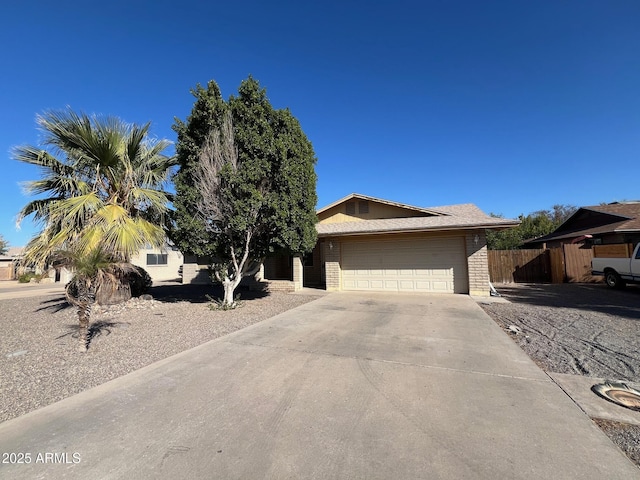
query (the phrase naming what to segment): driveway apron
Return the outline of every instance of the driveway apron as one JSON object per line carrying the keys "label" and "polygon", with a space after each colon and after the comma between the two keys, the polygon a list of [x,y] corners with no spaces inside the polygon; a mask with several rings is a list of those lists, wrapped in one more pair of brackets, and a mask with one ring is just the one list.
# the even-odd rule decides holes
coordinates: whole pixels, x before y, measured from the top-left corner
{"label": "driveway apron", "polygon": [[[19,418],[0,424],[1,478],[66,478],[147,479],[170,478],[275,479],[489,479],[504,478],[603,479],[640,478],[640,472],[545,373],[540,370],[468,296],[334,293],[230,335],[223,337]],[[17,463],[18,457],[4,455],[29,453],[30,463]]]}

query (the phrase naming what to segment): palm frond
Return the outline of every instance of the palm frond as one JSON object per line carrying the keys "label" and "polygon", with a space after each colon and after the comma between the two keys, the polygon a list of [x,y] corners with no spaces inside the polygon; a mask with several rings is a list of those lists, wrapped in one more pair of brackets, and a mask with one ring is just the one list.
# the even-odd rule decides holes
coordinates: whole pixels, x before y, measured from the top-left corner
{"label": "palm frond", "polygon": [[111,204],[109,204],[104,206],[99,210],[96,213],[106,224],[115,223],[120,221],[129,214],[122,206]]}
{"label": "palm frond", "polygon": [[85,225],[92,216],[104,206],[104,202],[97,196],[95,192],[89,192],[89,193],[68,198],[50,204],[49,215],[55,217],[63,219],[63,223],[75,226],[80,226]]}
{"label": "palm frond", "polygon": [[137,210],[147,211],[148,210],[157,213],[164,213],[168,211],[168,199],[165,193],[162,191],[146,188],[135,187],[130,190],[131,200],[131,204],[134,205]]}
{"label": "palm frond", "polygon": [[22,182],[22,186],[26,193],[31,194],[38,194],[49,193],[65,197],[71,196],[78,193],[85,194],[91,191],[92,187],[85,181],[73,176],[53,175],[39,180]]}
{"label": "palm frond", "polygon": [[45,150],[39,149],[29,145],[16,147],[11,150],[11,155],[13,159],[26,163],[35,165],[43,168],[47,173],[49,171],[58,175],[73,175],[74,171],[72,167],[62,162]]}
{"label": "palm frond", "polygon": [[62,199],[59,197],[51,197],[44,199],[34,200],[28,203],[18,214],[16,222],[18,225],[28,216],[33,214],[34,215],[33,219],[36,223],[44,221],[49,217],[50,205]]}
{"label": "palm frond", "polygon": [[129,126],[114,117],[101,118],[95,115],[91,117],[83,113],[78,114],[70,110],[64,111],[49,111],[37,118],[38,123],[46,134],[46,144],[54,146],[61,152],[65,152],[75,166],[82,169],[96,165],[117,165],[120,156],[122,142]]}
{"label": "palm frond", "polygon": [[120,252],[126,260],[137,253],[147,244],[157,247],[163,246],[165,239],[164,234],[164,230],[160,227],[140,218],[135,218],[127,217],[122,219],[116,224],[109,224],[104,233],[103,244],[107,250]]}

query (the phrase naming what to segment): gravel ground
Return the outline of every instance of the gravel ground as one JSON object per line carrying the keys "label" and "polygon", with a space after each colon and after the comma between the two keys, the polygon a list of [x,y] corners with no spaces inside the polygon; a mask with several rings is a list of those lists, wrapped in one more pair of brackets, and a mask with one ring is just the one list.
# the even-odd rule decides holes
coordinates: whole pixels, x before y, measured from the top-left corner
{"label": "gravel ground", "polygon": [[[507,285],[496,285],[497,290],[511,303],[480,304],[483,308],[544,371],[604,378],[617,381],[640,382],[640,286],[630,286],[624,290],[612,290],[601,284],[575,284],[533,285],[511,284]],[[640,466],[640,426],[593,419],[596,423],[627,455],[636,465]]]}
{"label": "gravel ground", "polygon": [[150,293],[155,300],[134,299],[124,305],[93,308],[91,332],[92,337],[87,354],[78,351],[77,324],[76,310],[68,306],[63,296],[55,296],[0,300],[0,422],[8,420],[131,372],[154,362],[253,324],[313,300],[317,296],[280,293],[264,294],[240,290],[242,307],[231,311],[211,311],[205,294],[216,295],[212,287],[184,286],[176,284],[154,287]]}

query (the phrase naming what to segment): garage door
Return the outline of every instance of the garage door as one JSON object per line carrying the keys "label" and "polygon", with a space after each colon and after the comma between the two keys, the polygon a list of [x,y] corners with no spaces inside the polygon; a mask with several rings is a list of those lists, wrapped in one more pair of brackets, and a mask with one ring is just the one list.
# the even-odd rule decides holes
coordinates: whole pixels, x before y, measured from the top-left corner
{"label": "garage door", "polygon": [[466,259],[463,237],[439,238],[423,238],[346,242],[342,243],[342,285],[344,290],[356,290],[413,292],[468,293],[468,288]]}

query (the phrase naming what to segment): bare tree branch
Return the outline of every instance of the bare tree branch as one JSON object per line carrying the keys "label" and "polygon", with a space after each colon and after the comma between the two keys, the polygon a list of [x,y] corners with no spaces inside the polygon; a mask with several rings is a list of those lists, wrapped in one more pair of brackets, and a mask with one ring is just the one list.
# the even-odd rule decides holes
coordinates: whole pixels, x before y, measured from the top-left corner
{"label": "bare tree branch", "polygon": [[234,139],[231,112],[226,112],[221,128],[212,129],[207,136],[199,156],[199,175],[197,181],[197,186],[201,194],[197,209],[204,219],[208,229],[215,229],[215,222],[222,218],[225,204],[222,199],[220,172],[225,165],[229,165],[233,172],[237,172],[238,152]]}

